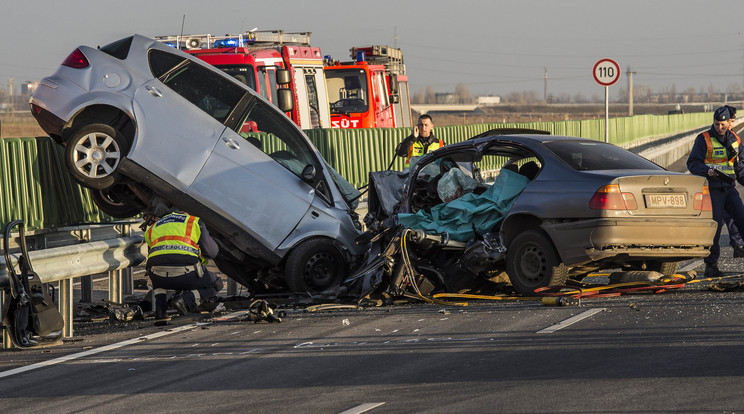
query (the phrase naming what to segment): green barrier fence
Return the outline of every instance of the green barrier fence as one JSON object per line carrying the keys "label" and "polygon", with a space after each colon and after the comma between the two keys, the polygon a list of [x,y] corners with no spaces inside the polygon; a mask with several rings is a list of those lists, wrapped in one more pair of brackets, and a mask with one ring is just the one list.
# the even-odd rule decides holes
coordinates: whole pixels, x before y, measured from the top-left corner
{"label": "green barrier fence", "polygon": [[89,191],[72,181],[64,165],[63,149],[46,136],[36,138],[7,138],[0,140],[0,224],[4,230],[6,224],[13,220],[22,219],[27,229],[49,228],[89,223],[110,222],[117,220],[100,212],[92,201]]}
{"label": "green barrier fence", "polygon": [[[327,161],[354,186],[361,187],[367,183],[369,172],[385,169],[392,161],[396,145],[411,133],[411,128],[376,128],[372,129],[351,129],[347,130],[329,129],[306,130],[305,132]],[[712,118],[710,113],[660,115],[644,115],[609,119],[609,142],[621,146],[627,146],[637,141],[651,137],[661,137],[702,127],[710,123]],[[503,128],[524,128],[548,131],[553,135],[574,136],[604,141],[605,131],[605,119],[549,122],[509,123],[480,124],[439,127],[434,127],[434,135],[449,144],[460,142],[492,129]],[[394,161],[393,169],[403,170],[404,161],[400,156]]]}
{"label": "green barrier fence", "polygon": [[[117,220],[99,211],[91,199],[89,192],[71,179],[64,165],[63,148],[47,137],[30,138],[8,138],[0,140],[0,224],[3,228],[9,221],[22,218],[28,229],[50,228],[82,224],[113,222]],[[367,183],[369,171],[384,170],[392,162],[396,145],[411,133],[411,128],[381,128],[348,130],[330,129],[305,131],[324,158],[354,186],[361,187]],[[625,145],[644,138],[669,135],[705,126],[711,122],[711,113],[694,113],[658,116],[648,115],[611,119],[609,125],[610,143]],[[551,122],[503,123],[435,127],[434,134],[449,144],[462,141],[489,130],[497,128],[524,128],[544,130],[554,135],[576,136],[604,141],[604,119]],[[394,169],[403,170],[404,160],[398,156],[393,165]]]}

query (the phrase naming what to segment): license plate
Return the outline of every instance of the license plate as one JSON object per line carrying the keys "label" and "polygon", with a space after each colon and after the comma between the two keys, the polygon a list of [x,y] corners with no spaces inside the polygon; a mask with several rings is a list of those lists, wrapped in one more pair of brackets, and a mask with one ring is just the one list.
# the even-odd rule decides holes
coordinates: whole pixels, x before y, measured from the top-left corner
{"label": "license plate", "polygon": [[645,197],[647,208],[686,208],[687,196],[683,194],[645,194]]}

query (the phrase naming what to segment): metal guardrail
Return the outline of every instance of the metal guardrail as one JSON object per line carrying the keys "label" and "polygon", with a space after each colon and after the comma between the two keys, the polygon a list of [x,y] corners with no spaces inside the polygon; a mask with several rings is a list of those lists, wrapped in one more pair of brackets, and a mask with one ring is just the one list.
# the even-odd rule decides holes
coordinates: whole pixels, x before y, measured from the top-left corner
{"label": "metal guardrail", "polygon": [[[79,226],[50,230],[38,230],[25,234],[29,247],[28,257],[34,269],[44,284],[58,282],[59,297],[56,303],[64,321],[63,337],[70,338],[73,334],[73,279],[82,277],[81,290],[89,301],[92,288],[92,274],[109,273],[108,300],[121,304],[124,292],[132,293],[132,277],[131,268],[146,261],[147,250],[142,231],[132,232],[132,226],[139,222],[126,222],[109,225],[97,225]],[[9,242],[14,269],[19,273],[17,262],[20,252],[14,251],[18,245],[17,232]],[[0,289],[8,279],[7,265],[4,257],[0,257]],[[2,339],[3,348],[12,347],[9,337],[5,331]],[[0,308],[2,305],[2,295],[0,295]]]}

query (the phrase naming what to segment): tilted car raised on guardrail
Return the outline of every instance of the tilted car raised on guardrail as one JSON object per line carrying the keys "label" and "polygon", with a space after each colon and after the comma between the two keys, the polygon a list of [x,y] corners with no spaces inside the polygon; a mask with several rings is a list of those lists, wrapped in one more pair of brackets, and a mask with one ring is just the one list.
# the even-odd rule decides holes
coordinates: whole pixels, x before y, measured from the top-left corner
{"label": "tilted car raised on guardrail", "polygon": [[116,217],[134,216],[146,208],[153,194],[203,219],[220,245],[220,253],[216,261],[221,271],[255,292],[287,289],[298,292],[319,292],[338,285],[367,249],[354,243],[360,227],[352,206],[356,190],[330,168],[300,129],[274,106],[238,80],[187,54],[149,38],[135,34],[100,48],[81,46],[72,52],[53,75],[42,80],[31,99],[31,110],[41,127],[57,142],[65,147],[65,165],[76,181],[93,190],[95,203],[105,212]]}

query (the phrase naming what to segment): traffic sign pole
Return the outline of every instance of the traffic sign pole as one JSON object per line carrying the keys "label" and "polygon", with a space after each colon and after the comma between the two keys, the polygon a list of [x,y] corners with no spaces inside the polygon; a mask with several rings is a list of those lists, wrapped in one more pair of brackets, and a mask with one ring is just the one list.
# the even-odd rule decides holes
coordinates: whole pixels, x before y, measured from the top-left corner
{"label": "traffic sign pole", "polygon": [[594,66],[593,71],[593,75],[596,82],[605,87],[605,142],[609,142],[609,86],[617,82],[620,75],[620,68],[617,62],[609,58],[605,58],[598,61]]}
{"label": "traffic sign pole", "polygon": [[609,142],[608,138],[609,134],[609,86],[605,86],[605,138],[605,142],[607,143]]}

